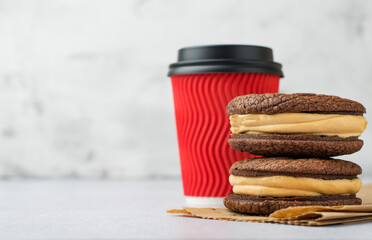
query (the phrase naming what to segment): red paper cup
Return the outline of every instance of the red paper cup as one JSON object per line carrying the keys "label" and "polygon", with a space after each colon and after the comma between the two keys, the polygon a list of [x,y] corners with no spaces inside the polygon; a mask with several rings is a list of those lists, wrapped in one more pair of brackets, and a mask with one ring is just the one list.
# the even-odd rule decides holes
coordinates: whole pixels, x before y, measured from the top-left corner
{"label": "red paper cup", "polygon": [[[187,203],[195,204],[202,203],[214,204],[216,199],[221,204],[221,197],[225,197],[232,190],[228,180],[230,166],[236,161],[253,157],[252,155],[235,151],[228,144],[230,133],[230,125],[228,116],[226,112],[226,106],[235,96],[257,93],[278,92],[279,80],[282,75],[281,71],[272,73],[235,72],[172,74],[175,67],[171,64],[171,79],[172,83],[177,131],[184,193],[187,198]],[[185,71],[178,65],[177,73]],[[181,52],[186,50],[182,48],[179,55],[183,56]],[[220,46],[205,46],[215,48]],[[197,71],[193,68],[192,72]]]}

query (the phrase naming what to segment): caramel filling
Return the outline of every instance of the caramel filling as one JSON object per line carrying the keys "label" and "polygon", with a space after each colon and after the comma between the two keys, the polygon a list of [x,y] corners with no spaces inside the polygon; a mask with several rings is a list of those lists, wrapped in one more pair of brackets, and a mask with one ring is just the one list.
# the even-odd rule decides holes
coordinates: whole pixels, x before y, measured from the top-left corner
{"label": "caramel filling", "polygon": [[338,136],[343,138],[360,136],[366,128],[367,123],[366,119],[362,116],[331,114],[296,113],[282,113],[271,115],[261,114],[255,114],[233,115],[230,116],[231,130],[233,134],[295,134],[310,135],[333,136]]}
{"label": "caramel filling", "polygon": [[296,196],[310,196],[333,195],[338,195],[340,194],[349,195],[357,193],[360,189],[362,184],[360,178],[350,179],[344,179],[328,180],[303,177],[279,176],[257,177],[247,177],[230,175],[229,181],[233,187],[233,193],[238,194],[260,196],[285,197]]}

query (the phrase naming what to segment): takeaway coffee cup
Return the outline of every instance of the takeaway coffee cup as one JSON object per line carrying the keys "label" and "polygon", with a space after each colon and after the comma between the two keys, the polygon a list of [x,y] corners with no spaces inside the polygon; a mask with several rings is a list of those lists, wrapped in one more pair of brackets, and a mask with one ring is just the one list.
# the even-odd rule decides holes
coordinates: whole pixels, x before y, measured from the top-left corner
{"label": "takeaway coffee cup", "polygon": [[230,126],[228,116],[226,112],[226,106],[230,100],[237,96],[256,93],[271,93],[278,92],[279,80],[283,76],[281,64],[274,62],[272,49],[266,47],[246,45],[211,45],[181,48],[178,53],[178,61],[169,66],[169,74],[172,84],[181,169],[184,193],[187,205],[214,205],[223,203],[221,198],[226,196],[232,190],[228,180],[230,166],[236,161],[255,156],[245,153],[241,153],[234,150],[227,144],[230,133]]}

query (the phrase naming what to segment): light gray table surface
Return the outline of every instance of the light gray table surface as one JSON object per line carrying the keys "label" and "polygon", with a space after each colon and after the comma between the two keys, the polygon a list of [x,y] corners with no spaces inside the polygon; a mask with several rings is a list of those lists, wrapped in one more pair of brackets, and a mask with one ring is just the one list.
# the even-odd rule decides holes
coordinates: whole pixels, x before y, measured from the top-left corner
{"label": "light gray table surface", "polygon": [[183,217],[167,214],[166,210],[183,207],[184,201],[180,180],[169,180],[153,179],[148,180],[113,181],[85,180],[22,180],[0,181],[0,239],[128,239],[372,239],[372,223],[366,223],[320,227],[311,227],[256,223],[209,220]]}

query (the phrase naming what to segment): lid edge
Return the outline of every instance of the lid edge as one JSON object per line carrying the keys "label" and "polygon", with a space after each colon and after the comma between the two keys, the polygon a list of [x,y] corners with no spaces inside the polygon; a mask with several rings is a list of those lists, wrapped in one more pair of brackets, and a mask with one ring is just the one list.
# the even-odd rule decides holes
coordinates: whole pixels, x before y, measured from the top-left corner
{"label": "lid edge", "polygon": [[199,65],[197,66],[193,65],[185,66],[181,66],[173,68],[170,68],[168,72],[168,76],[176,75],[189,74],[215,73],[231,72],[242,73],[259,73],[279,75],[281,78],[285,76],[284,75],[281,69],[281,65],[279,63],[276,67],[248,66],[250,67],[238,65]]}

